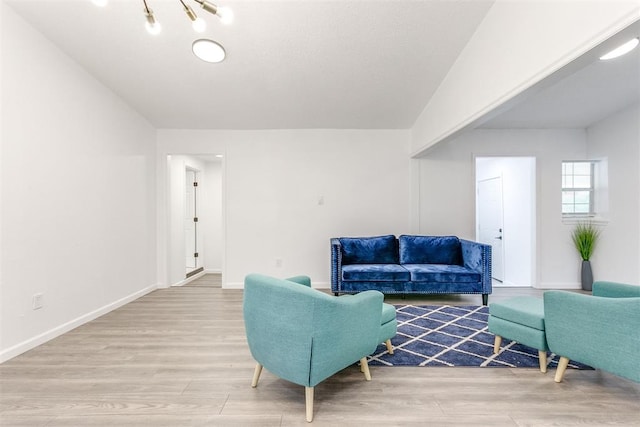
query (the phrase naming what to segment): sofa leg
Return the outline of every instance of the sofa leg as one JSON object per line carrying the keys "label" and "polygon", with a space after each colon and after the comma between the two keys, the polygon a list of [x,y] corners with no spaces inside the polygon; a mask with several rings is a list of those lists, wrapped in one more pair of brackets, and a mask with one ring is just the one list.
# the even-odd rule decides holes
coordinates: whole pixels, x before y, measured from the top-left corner
{"label": "sofa leg", "polygon": [[484,306],[487,306],[488,304],[488,294],[482,294],[482,302]]}
{"label": "sofa leg", "polygon": [[334,292],[334,296],[337,296],[335,297],[339,296],[339,292]]}
{"label": "sofa leg", "polygon": [[569,361],[569,359],[563,356],[559,360],[554,380],[556,383],[560,383],[567,368]]}

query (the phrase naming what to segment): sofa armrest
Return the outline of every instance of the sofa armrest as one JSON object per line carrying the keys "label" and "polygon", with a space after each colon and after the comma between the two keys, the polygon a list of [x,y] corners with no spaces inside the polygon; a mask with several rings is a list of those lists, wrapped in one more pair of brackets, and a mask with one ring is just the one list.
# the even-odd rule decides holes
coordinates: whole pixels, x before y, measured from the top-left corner
{"label": "sofa armrest", "polygon": [[640,353],[640,298],[613,298],[593,296],[567,291],[548,291],[544,293],[545,331],[550,351],[567,358],[640,382],[640,365],[637,358]]}
{"label": "sofa armrest", "polygon": [[342,287],[341,285],[342,273],[342,246],[338,238],[330,238],[331,248],[331,290],[336,294],[340,292]]}
{"label": "sofa armrest", "polygon": [[596,296],[614,298],[619,298],[640,297],[640,286],[633,285],[613,282],[598,281],[593,283],[593,295]]}
{"label": "sofa armrest", "polygon": [[491,246],[486,244],[481,243],[468,240],[460,239],[462,256],[463,266],[481,274],[483,294],[490,294],[492,290],[491,251]]}

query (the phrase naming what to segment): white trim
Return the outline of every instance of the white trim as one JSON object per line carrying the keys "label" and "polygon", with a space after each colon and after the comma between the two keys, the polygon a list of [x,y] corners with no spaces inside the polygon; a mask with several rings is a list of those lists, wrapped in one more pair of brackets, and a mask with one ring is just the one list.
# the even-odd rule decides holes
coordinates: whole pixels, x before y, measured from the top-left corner
{"label": "white trim", "polygon": [[533,287],[539,289],[566,290],[570,290],[581,289],[581,284],[577,282],[567,282],[563,283],[557,282],[543,282]]}
{"label": "white trim", "polygon": [[204,270],[200,272],[181,281],[171,284],[172,288],[174,286],[180,287],[178,286],[183,286],[205,275],[206,273]]}
{"label": "white trim", "polygon": [[228,283],[223,283],[222,288],[225,289],[244,289],[244,282],[226,282]]}
{"label": "white trim", "polygon": [[222,269],[220,268],[216,268],[218,269],[205,269],[204,272],[206,274],[220,274],[222,273]]}
{"label": "white trim", "polygon": [[159,285],[155,284],[143,289],[79,317],[49,330],[32,338],[28,339],[5,350],[0,353],[0,364],[57,337],[97,318],[121,307],[157,289]]}

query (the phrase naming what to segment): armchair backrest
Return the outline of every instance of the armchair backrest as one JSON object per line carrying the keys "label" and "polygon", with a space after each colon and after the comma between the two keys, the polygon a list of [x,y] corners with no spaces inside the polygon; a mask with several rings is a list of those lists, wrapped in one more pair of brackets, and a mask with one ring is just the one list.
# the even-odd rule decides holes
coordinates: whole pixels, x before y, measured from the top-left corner
{"label": "armchair backrest", "polygon": [[640,287],[608,282],[596,282],[593,286],[594,295],[585,295],[572,292],[556,290],[544,292],[545,324],[546,336],[550,351],[573,360],[640,382],[640,365],[637,358],[640,353],[640,296],[636,296]]}
{"label": "armchair backrest", "polygon": [[379,331],[383,296],[377,291],[364,292],[352,298],[335,297],[294,282],[252,273],[245,278],[243,311],[248,344],[254,359],[275,375],[300,385],[311,387],[375,350]]}

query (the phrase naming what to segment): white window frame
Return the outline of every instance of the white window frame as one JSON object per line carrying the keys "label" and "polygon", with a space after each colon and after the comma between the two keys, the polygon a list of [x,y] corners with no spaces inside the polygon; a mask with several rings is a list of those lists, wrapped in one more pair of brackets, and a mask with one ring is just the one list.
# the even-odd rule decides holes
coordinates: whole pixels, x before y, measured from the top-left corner
{"label": "white window frame", "polygon": [[[561,210],[563,217],[592,217],[596,216],[594,199],[595,195],[595,174],[597,161],[587,160],[568,160],[562,162],[562,193]],[[576,174],[573,170],[575,164],[587,164],[590,166],[589,181],[589,185],[575,185],[576,177],[584,177],[584,174]],[[581,193],[588,192],[588,212],[576,212],[576,206],[581,205],[585,203],[575,203],[576,193]],[[573,206],[573,212],[565,212],[565,206]],[[573,202],[567,203],[567,194],[572,194]],[[572,169],[571,173],[567,173],[567,168],[570,164]]]}

